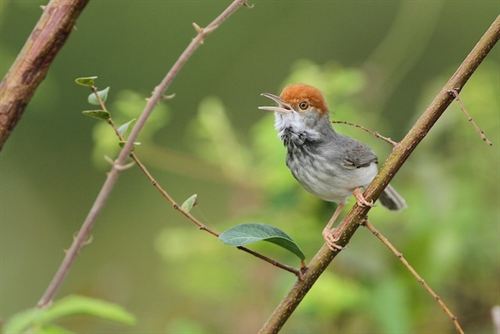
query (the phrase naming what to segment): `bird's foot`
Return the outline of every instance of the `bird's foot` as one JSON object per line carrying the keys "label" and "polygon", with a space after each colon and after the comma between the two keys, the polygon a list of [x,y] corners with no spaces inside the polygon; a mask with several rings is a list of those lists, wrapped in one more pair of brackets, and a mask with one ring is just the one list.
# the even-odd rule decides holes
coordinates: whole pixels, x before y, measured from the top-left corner
{"label": "bird's foot", "polygon": [[335,252],[340,251],[344,248],[336,243],[339,241],[339,237],[335,234],[336,229],[324,228],[322,232],[323,237],[326,243],[330,250]]}
{"label": "bird's foot", "polygon": [[367,201],[364,197],[361,188],[355,188],[353,192],[353,194],[355,197],[358,205],[362,207],[373,207],[374,205],[373,199],[372,201]]}

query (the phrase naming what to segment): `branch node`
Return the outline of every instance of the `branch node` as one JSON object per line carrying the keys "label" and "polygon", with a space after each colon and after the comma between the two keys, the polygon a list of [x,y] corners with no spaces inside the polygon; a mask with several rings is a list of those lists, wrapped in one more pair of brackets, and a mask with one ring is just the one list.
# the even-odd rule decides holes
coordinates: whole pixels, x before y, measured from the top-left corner
{"label": "branch node", "polygon": [[162,90],[160,86],[161,85],[156,85],[158,86],[155,86],[151,93],[151,96],[144,99],[148,102],[154,97],[157,96],[157,91],[161,91]]}
{"label": "branch node", "polygon": [[211,32],[217,28],[217,26],[211,27],[200,27],[197,23],[193,22],[192,24],[195,30],[200,38],[200,44],[202,44],[204,43],[204,39],[207,34]]}
{"label": "branch node", "polygon": [[308,269],[307,267],[302,267],[304,268],[300,268],[298,273],[300,273],[297,276],[299,281],[303,281],[304,279],[304,277]]}
{"label": "branch node", "polygon": [[[81,248],[77,251],[79,251],[85,246],[89,245],[93,240],[93,235],[90,235],[87,239],[81,242]],[[77,233],[76,231],[73,235],[73,242],[75,242],[77,238]],[[68,251],[68,249],[64,249],[64,253],[67,253]]]}
{"label": "branch node", "polygon": [[86,246],[92,243],[93,241],[93,235],[90,235],[82,244],[82,246]]}
{"label": "branch node", "polygon": [[204,33],[204,29],[197,24],[198,23],[193,22],[192,25],[197,33],[199,34],[203,34]]}
{"label": "branch node", "polygon": [[176,95],[175,93],[171,93],[173,94],[163,95],[162,99],[165,100],[169,100],[173,99]]}
{"label": "branch node", "polygon": [[250,4],[248,0],[246,1],[245,1],[243,5],[248,8],[251,9],[255,7],[255,4]]}
{"label": "branch node", "polygon": [[123,171],[127,170],[131,168],[135,165],[135,162],[131,162],[125,165],[118,164],[115,160],[115,162],[113,162],[113,168],[114,168],[119,171]]}
{"label": "branch node", "polygon": [[104,158],[106,162],[107,162],[112,166],[114,165],[114,161],[113,159],[106,155],[104,155]]}
{"label": "branch node", "polygon": [[201,44],[205,43],[204,42],[205,37],[219,27],[220,26],[216,23],[212,23],[209,25],[205,27],[202,27],[197,24],[198,23],[193,22],[192,25],[197,33],[197,37],[199,37],[199,43]]}

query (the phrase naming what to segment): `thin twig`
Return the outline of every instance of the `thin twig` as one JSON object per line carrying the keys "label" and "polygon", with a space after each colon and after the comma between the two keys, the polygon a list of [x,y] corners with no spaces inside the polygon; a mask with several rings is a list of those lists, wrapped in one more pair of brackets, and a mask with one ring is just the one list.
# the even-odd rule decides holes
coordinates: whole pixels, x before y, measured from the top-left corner
{"label": "thin twig", "polygon": [[244,4],[246,0],[234,0],[221,14],[212,21],[202,33],[198,33],[195,38],[191,41],[162,80],[158,86],[156,86],[144,109],[132,129],[127,141],[121,150],[116,160],[108,174],[94,202],[77,235],[47,288],[38,303],[38,307],[45,307],[50,304],[60,286],[63,282],[68,272],[75,260],[84,242],[90,233],[93,227],[98,215],[102,210],[119,176],[120,170],[116,166],[122,166],[132,151],[134,143],[139,134],[156,105],[162,100],[165,92],[184,65],[198,48],[206,36],[218,27]]}
{"label": "thin twig", "polygon": [[460,108],[466,117],[468,122],[470,122],[480,137],[487,145],[492,146],[493,144],[486,136],[484,132],[478,125],[467,110],[460,97],[457,89],[452,89],[448,91],[455,99],[459,104]]}
{"label": "thin twig", "polygon": [[359,128],[371,134],[375,137],[385,141],[395,147],[398,143],[390,138],[382,135],[379,132],[371,130],[363,126],[353,123],[346,121],[333,120],[332,123],[337,124],[341,124],[348,125],[354,127]]}
{"label": "thin twig", "polygon": [[[203,223],[195,217],[189,212],[183,209],[165,189],[160,184],[149,171],[133,150],[129,156],[137,165],[141,171],[150,182],[155,189],[159,192],[166,202],[170,204],[177,211],[184,216],[201,230],[206,232],[213,236],[218,237],[220,234]],[[250,254],[286,271],[291,272],[299,278],[301,277],[301,271],[257,252],[249,249],[243,246],[236,247],[236,248]],[[105,103],[99,94],[97,87],[92,86],[91,89],[99,104],[101,109],[111,114]],[[107,121],[120,141],[125,142],[126,140],[119,131],[111,116]]]}
{"label": "thin twig", "polygon": [[[459,67],[419,118],[407,134],[393,150],[382,167],[379,173],[366,189],[364,196],[367,201],[376,200],[417,146],[428,133],[453,100],[448,91],[454,88],[462,88],[481,63],[493,48],[500,37],[500,15],[494,21]],[[338,253],[330,250],[325,243],[309,263],[308,268],[301,280],[296,282],[292,288],[275,309],[258,333],[278,333],[319,277],[334,259]],[[344,219],[346,223],[346,227],[342,232],[337,244],[342,247],[346,246],[369,211],[371,207],[361,207],[355,204]]]}
{"label": "thin twig", "polygon": [[[205,225],[190,213],[182,209],[182,208],[173,198],[159,183],[152,175],[142,162],[139,159],[135,153],[131,153],[131,157],[135,162],[143,173],[154,187],[168,203],[172,205],[172,207],[184,216],[201,230],[206,232],[212,235],[212,236],[219,237],[219,233]],[[299,270],[285,264],[242,246],[236,248],[259,258],[277,267],[292,273],[300,278],[301,275]]]}
{"label": "thin twig", "polygon": [[377,238],[395,255],[414,277],[423,287],[431,296],[438,304],[441,308],[447,315],[453,323],[458,333],[465,334],[457,318],[451,311],[440,296],[435,292],[417,272],[409,263],[400,251],[398,251],[392,243],[366,219],[361,223]]}

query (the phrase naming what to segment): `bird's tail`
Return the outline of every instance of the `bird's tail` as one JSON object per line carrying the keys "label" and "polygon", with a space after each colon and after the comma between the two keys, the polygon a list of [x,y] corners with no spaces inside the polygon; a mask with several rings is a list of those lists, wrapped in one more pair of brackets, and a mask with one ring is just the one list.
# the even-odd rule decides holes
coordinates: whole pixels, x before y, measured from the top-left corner
{"label": "bird's tail", "polygon": [[395,210],[395,211],[403,209],[407,207],[406,202],[402,196],[390,185],[388,185],[382,193],[379,198],[380,201],[382,205],[390,210]]}

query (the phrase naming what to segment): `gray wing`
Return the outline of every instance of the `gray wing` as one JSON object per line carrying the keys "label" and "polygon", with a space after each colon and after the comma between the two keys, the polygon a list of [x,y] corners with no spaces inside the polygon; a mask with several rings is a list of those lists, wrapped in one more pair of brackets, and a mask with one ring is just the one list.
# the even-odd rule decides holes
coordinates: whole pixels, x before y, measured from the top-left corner
{"label": "gray wing", "polygon": [[373,163],[377,164],[378,162],[377,157],[371,149],[365,145],[364,145],[359,142],[349,138],[345,138],[347,139],[344,143],[344,166],[348,168],[358,168],[367,167]]}

